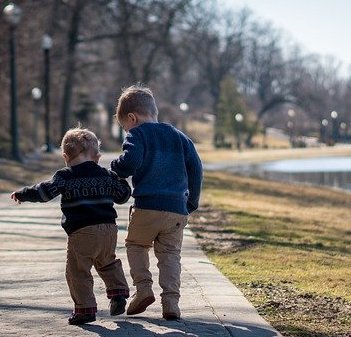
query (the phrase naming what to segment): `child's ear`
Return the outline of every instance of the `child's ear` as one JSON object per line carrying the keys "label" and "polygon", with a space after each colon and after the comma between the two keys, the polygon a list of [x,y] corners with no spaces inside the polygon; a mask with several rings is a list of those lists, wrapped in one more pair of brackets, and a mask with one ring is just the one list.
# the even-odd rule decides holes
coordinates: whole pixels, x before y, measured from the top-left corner
{"label": "child's ear", "polygon": [[69,160],[69,156],[65,153],[63,151],[62,155],[65,161],[68,162]]}
{"label": "child's ear", "polygon": [[130,118],[133,123],[135,123],[137,120],[137,118],[135,114],[133,113],[128,113],[128,117]]}
{"label": "child's ear", "polygon": [[101,153],[97,153],[95,156],[94,162],[95,161],[97,163],[98,163],[100,158],[101,158]]}

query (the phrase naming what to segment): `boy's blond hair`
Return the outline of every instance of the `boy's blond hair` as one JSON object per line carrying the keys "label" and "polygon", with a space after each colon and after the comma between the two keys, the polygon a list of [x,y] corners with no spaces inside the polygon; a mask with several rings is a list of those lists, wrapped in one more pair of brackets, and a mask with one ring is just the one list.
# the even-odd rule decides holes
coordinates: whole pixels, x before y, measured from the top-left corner
{"label": "boy's blond hair", "polygon": [[90,153],[93,155],[99,154],[100,150],[100,145],[101,143],[97,137],[94,132],[93,132],[88,129],[83,129],[78,126],[67,131],[64,136],[62,140],[61,145],[62,152],[66,154],[69,158],[71,160],[75,158],[82,153]]}
{"label": "boy's blond hair", "polygon": [[147,87],[140,84],[136,84],[131,86],[127,88],[122,88],[122,93],[118,100],[115,117],[119,120],[123,120],[129,113],[136,113],[142,116],[150,116],[155,117],[158,115],[158,111],[152,91]]}

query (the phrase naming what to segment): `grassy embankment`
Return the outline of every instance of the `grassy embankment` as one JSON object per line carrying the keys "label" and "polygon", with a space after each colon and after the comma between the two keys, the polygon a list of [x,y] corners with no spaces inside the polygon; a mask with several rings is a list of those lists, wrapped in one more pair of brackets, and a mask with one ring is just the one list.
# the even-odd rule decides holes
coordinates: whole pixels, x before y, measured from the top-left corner
{"label": "grassy embankment", "polygon": [[[285,336],[323,337],[350,336],[351,326],[351,216],[350,208],[351,195],[326,188],[318,188],[271,182],[250,178],[236,176],[222,172],[208,172],[205,176],[201,210],[192,218],[192,226],[199,240],[211,259],[226,276],[244,292],[263,316]],[[252,151],[237,152],[225,150],[218,151],[212,150],[207,146],[204,152],[200,145],[201,158],[205,161],[251,161],[318,156],[350,155],[350,147],[316,149]]]}

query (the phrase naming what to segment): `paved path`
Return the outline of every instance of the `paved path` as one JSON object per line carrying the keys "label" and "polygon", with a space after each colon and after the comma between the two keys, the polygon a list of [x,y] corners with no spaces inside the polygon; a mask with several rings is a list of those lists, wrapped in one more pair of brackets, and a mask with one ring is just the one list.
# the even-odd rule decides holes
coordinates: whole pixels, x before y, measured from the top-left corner
{"label": "paved path", "polygon": [[[0,336],[36,337],[47,336],[61,337],[65,336],[138,337],[176,337],[180,336],[203,337],[277,337],[281,336],[264,320],[259,315],[238,289],[229,282],[209,261],[198,246],[194,237],[189,230],[185,230],[182,258],[182,276],[181,301],[182,319],[178,322],[168,322],[162,318],[159,295],[155,303],[143,313],[132,317],[124,315],[113,317],[109,316],[108,302],[102,282],[95,273],[95,292],[98,303],[97,322],[80,326],[71,326],[66,323],[72,309],[72,304],[64,277],[66,246],[66,236],[60,225],[60,212],[58,199],[45,204],[37,204],[25,203],[17,206],[10,200],[8,194],[0,194]],[[119,232],[117,254],[122,260],[130,286],[131,284],[123,241],[126,234],[127,213],[128,205],[123,205],[119,210]],[[154,282],[154,290],[156,295],[161,292],[157,282],[156,260],[150,253]]]}

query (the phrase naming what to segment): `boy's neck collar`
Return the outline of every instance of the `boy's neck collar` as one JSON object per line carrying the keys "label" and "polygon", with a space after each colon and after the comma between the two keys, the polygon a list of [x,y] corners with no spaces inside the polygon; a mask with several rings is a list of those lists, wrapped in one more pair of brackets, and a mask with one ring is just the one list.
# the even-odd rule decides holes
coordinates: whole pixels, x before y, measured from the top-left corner
{"label": "boy's neck collar", "polygon": [[91,159],[86,159],[88,160],[78,161],[74,160],[70,162],[66,163],[67,167],[72,167],[80,165],[84,163],[91,162],[95,162]]}
{"label": "boy's neck collar", "polygon": [[156,120],[143,120],[145,121],[140,121],[140,124],[139,122],[138,126],[146,123],[158,123],[158,121]]}
{"label": "boy's neck collar", "polygon": [[89,155],[83,154],[83,153],[81,154],[75,158],[68,162],[66,160],[66,164],[69,168],[70,167],[76,166],[82,164],[86,162],[93,162],[98,163],[98,159],[96,160]]}
{"label": "boy's neck collar", "polygon": [[157,118],[156,120],[152,119],[144,119],[146,120],[142,120],[138,121],[137,125],[134,126],[137,127],[147,123],[158,123],[158,122]]}

